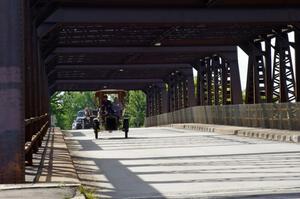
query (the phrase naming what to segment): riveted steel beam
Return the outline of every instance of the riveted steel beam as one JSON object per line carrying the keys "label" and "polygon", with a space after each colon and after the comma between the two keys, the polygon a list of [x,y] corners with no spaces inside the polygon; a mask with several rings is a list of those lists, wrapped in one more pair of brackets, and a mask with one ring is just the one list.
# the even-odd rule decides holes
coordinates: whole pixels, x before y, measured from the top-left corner
{"label": "riveted steel beam", "polygon": [[261,23],[277,23],[281,22],[283,23],[300,22],[300,8],[295,7],[291,8],[271,8],[241,9],[240,8],[234,9],[159,9],[118,9],[96,8],[90,8],[62,7],[55,11],[52,15],[47,18],[45,22],[55,23],[53,22],[66,23],[172,23],[176,24],[189,23],[254,23],[252,22]]}
{"label": "riveted steel beam", "polygon": [[1,114],[0,119],[0,151],[1,155],[0,168],[0,183],[20,183],[24,182],[25,173],[24,166],[24,152],[25,134],[24,121],[25,117],[24,108],[24,98],[23,94],[24,90],[24,82],[23,43],[24,36],[23,23],[22,23],[24,14],[23,5],[24,1],[20,0],[1,0],[0,3],[0,70],[0,94],[1,98],[0,109],[5,114]]}

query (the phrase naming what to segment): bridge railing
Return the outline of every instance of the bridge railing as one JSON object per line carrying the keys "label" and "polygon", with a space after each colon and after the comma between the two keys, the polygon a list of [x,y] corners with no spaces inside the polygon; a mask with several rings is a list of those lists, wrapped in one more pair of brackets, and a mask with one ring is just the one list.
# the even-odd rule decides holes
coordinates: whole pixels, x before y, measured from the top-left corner
{"label": "bridge railing", "polygon": [[296,130],[300,130],[300,103],[266,103],[264,104],[249,104],[231,105],[209,106],[197,106],[179,110],[172,112],[146,118],[145,125],[148,126],[158,126],[177,123],[196,123],[211,124],[230,125],[252,127],[257,127],[279,129]]}
{"label": "bridge railing", "polygon": [[49,117],[47,113],[44,114],[40,116],[34,117],[33,117],[26,119],[25,118],[26,135],[26,139],[24,148],[25,152],[25,161],[26,159],[28,165],[32,165],[33,153],[37,153],[38,149],[42,144],[43,137],[44,137],[49,127]]}

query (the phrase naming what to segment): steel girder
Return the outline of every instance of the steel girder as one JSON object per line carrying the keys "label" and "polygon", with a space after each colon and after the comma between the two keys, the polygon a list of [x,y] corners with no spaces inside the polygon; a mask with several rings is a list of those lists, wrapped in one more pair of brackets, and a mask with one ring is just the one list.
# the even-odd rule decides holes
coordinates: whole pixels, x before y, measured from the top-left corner
{"label": "steel girder", "polygon": [[295,30],[295,62],[296,84],[296,93],[297,99],[296,97],[297,102],[300,102],[300,25],[298,25]]}
{"label": "steel girder", "polygon": [[23,8],[23,1],[19,0],[1,0],[0,4],[0,72],[1,81],[0,82],[0,94],[1,98],[0,109],[5,114],[1,114],[0,119],[1,128],[0,131],[0,151],[1,155],[0,170],[0,183],[12,183],[23,183],[25,179],[24,158],[24,151],[25,133],[24,118],[25,114],[24,105],[24,87],[23,89],[24,79],[23,51],[24,31],[22,25],[24,11]]}
{"label": "steel girder", "polygon": [[289,41],[287,33],[279,33],[279,34],[276,38],[275,47],[274,45],[274,50],[273,77],[273,101],[276,102],[291,102],[295,100],[296,98],[295,80],[294,75],[293,66],[290,47]]}
{"label": "steel girder", "polygon": [[149,116],[153,116],[161,114],[164,112],[164,106],[166,101],[166,97],[167,97],[164,93],[166,92],[166,88],[165,83],[161,83],[157,84],[150,84],[148,88],[146,88],[147,102],[147,115]]}
{"label": "steel girder", "polygon": [[58,9],[50,16],[46,19],[45,23],[153,23],[171,23],[176,24],[200,23],[204,24],[213,23],[280,23],[285,23],[300,22],[300,13],[299,8],[295,7],[276,8],[236,9],[229,9],[231,8],[223,9],[154,9],[125,9],[93,8],[81,7],[83,8],[69,7],[62,7]]}
{"label": "steel girder", "polygon": [[193,75],[192,68],[191,68],[187,70],[177,70],[171,73],[168,77],[166,81],[168,85],[168,108],[170,112],[195,105],[195,93]]}
{"label": "steel girder", "polygon": [[257,42],[249,44],[249,51],[248,72],[247,82],[246,93],[245,103],[250,104],[262,103],[267,102],[267,98],[266,71],[266,65],[264,55],[265,54],[267,54],[262,51],[262,45],[260,42]]}
{"label": "steel girder", "polygon": [[[236,66],[231,66],[229,62],[223,57],[216,55],[211,57],[207,57],[203,59],[199,60],[199,62],[195,63],[195,67],[198,71],[197,86],[197,101],[198,105],[216,105],[237,104],[242,103],[241,96],[241,90],[239,85],[235,88],[233,84],[238,84],[240,84],[239,79],[239,73],[237,77],[233,75],[232,72]],[[237,79],[234,82],[233,79]]]}

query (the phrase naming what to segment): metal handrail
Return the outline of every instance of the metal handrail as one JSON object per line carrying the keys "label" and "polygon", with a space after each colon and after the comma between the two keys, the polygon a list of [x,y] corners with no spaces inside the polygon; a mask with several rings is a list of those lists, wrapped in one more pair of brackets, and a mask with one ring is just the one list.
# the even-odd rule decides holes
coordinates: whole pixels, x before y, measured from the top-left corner
{"label": "metal handrail", "polygon": [[46,114],[40,116],[34,117],[29,118],[24,120],[25,122],[25,124],[26,126],[40,120],[48,116],[48,113],[44,113]]}

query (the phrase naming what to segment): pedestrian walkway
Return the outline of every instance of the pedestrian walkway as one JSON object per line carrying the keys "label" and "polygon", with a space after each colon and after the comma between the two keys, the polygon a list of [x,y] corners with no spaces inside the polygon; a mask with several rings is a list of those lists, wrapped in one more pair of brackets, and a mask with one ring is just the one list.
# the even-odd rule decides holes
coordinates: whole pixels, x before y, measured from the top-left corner
{"label": "pedestrian walkway", "polygon": [[33,166],[26,166],[26,184],[9,185],[0,185],[0,198],[14,198],[18,199],[23,198],[33,199],[45,198],[49,199],[70,198],[74,197],[77,193],[77,189],[80,184],[78,177],[71,158],[62,133],[59,128],[51,128],[44,138],[42,145],[39,149],[38,153],[33,156]]}
{"label": "pedestrian walkway", "polygon": [[74,162],[81,182],[93,190],[101,198],[214,198],[218,197],[239,198],[300,198],[300,145],[293,143],[284,143],[270,140],[256,139],[212,132],[201,132],[185,129],[164,128],[152,128],[130,129],[129,139],[124,139],[124,132],[101,133],[99,139],[95,140],[92,130],[66,131],[66,141]]}
{"label": "pedestrian walkway", "polygon": [[[34,183],[50,183],[73,184],[79,184],[78,176],[77,175],[71,158],[67,147],[62,133],[59,128],[52,128],[46,136],[44,140],[42,148],[40,149],[40,153],[35,156],[34,165],[26,167],[27,173],[27,182],[32,178]],[[32,173],[29,172],[30,168],[32,171],[35,170],[37,171]]]}

